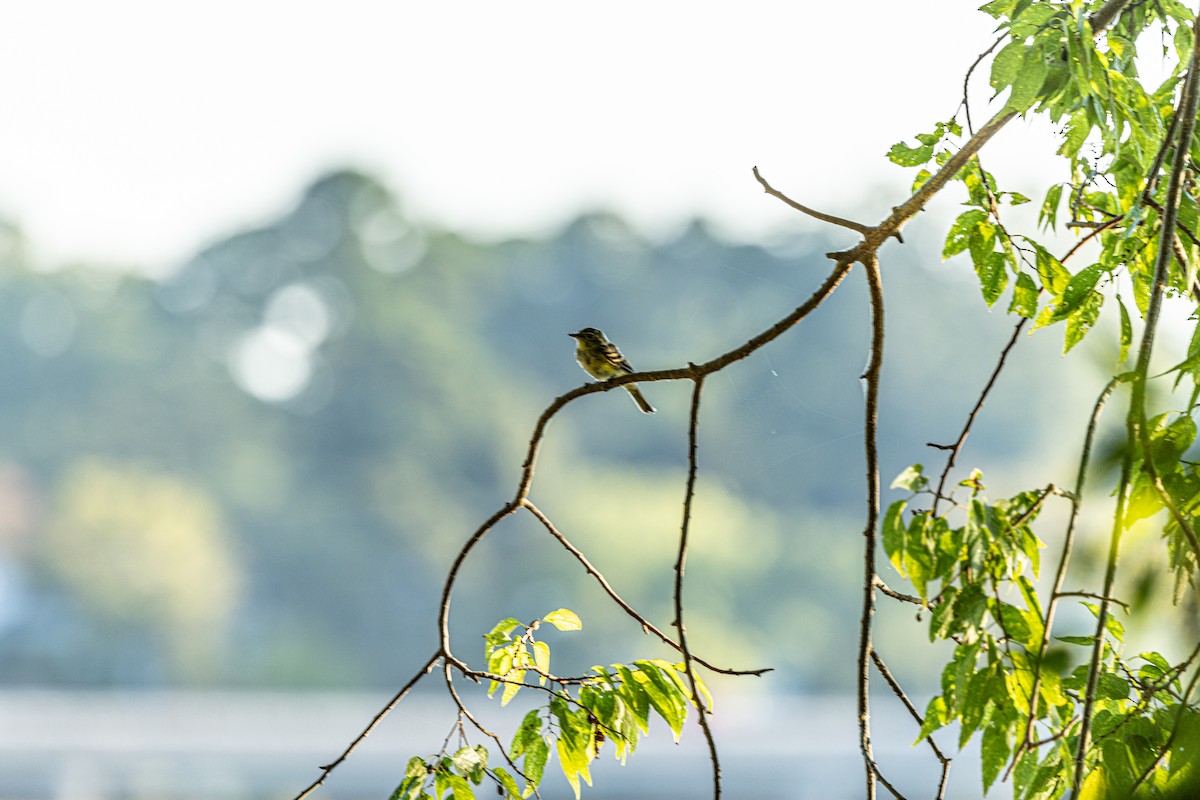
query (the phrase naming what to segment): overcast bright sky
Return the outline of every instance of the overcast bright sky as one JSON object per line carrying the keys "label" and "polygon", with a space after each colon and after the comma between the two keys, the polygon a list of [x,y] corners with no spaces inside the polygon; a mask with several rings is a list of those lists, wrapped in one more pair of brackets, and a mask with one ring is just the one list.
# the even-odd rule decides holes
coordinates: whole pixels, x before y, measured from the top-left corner
{"label": "overcast bright sky", "polygon": [[347,165],[377,173],[419,219],[488,237],[544,231],[585,209],[614,208],[650,232],[665,232],[694,214],[710,215],[727,233],[752,237],[785,225],[810,225],[762,194],[749,172],[756,163],[775,185],[816,208],[847,213],[864,201],[882,212],[899,200],[912,175],[882,158],[888,147],[955,112],[966,67],[992,40],[993,21],[975,10],[975,2],[862,0],[852,4],[742,0],[739,4],[674,0],[562,0],[426,2],[368,0],[171,3],[146,0],[41,0],[8,5],[0,35],[4,120],[0,133],[0,215],[21,224],[44,258],[170,266],[215,239],[286,212],[303,188],[323,171]]}

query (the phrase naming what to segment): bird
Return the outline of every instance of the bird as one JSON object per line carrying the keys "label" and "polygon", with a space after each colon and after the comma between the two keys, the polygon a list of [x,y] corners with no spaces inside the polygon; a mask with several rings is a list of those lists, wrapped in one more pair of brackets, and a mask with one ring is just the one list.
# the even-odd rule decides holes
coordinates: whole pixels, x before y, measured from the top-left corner
{"label": "bird", "polygon": [[[587,327],[568,335],[577,340],[576,357],[581,367],[591,376],[602,381],[634,372],[633,368],[613,343],[609,341],[599,329],[592,327]],[[655,409],[649,403],[634,384],[624,386],[643,413],[654,413]]]}

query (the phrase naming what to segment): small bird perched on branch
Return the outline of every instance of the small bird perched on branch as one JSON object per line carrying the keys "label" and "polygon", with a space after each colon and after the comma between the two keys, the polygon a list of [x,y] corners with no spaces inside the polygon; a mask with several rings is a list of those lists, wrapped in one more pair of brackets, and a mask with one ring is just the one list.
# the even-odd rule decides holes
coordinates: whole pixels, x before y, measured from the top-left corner
{"label": "small bird perched on branch", "polygon": [[[576,357],[581,367],[591,376],[602,381],[633,372],[632,366],[622,355],[614,344],[608,341],[600,330],[592,327],[588,327],[568,335],[577,340]],[[642,412],[647,413],[654,413],[654,409],[643,396],[636,385],[627,383],[626,388]]]}

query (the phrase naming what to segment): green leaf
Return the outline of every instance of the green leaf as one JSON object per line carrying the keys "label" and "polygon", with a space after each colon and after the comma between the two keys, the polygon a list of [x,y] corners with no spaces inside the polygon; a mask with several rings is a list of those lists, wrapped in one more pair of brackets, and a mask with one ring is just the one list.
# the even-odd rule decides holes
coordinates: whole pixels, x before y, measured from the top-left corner
{"label": "green leaf", "polygon": [[1061,200],[1064,184],[1059,183],[1051,186],[1048,190],[1039,213],[1039,224],[1044,228],[1053,228],[1056,224],[1058,210]]}
{"label": "green leaf", "polygon": [[619,693],[633,713],[637,725],[643,733],[648,732],[648,725],[650,701],[646,691],[630,669],[626,665],[617,664],[613,667],[621,674],[622,680]]}
{"label": "green leaf", "polygon": [[914,516],[908,527],[904,556],[904,570],[922,600],[927,599],[927,584],[937,576],[935,551],[941,531],[940,519],[931,518],[928,513],[921,513]]}
{"label": "green leaf", "polygon": [[1093,646],[1095,640],[1094,636],[1055,636],[1054,639],[1070,644],[1074,644],[1089,647]]}
{"label": "green leaf", "polygon": [[481,745],[462,747],[450,757],[455,768],[465,777],[470,778],[475,784],[479,783],[487,767],[488,755],[486,748]]}
{"label": "green leaf", "polygon": [[1067,353],[1084,338],[1098,319],[1104,297],[1101,293],[1093,291],[1087,297],[1083,303],[1068,315],[1065,335],[1063,354]]}
{"label": "green leaf", "polygon": [[495,776],[504,792],[505,796],[505,800],[520,800],[522,794],[513,776],[508,773],[505,769],[498,767],[492,770],[492,774]]}
{"label": "green leaf", "polygon": [[929,161],[933,155],[934,147],[930,144],[922,144],[916,147],[910,147],[902,142],[893,145],[887,155],[892,162],[903,167],[910,167],[922,165]]}
{"label": "green leaf", "polygon": [[999,95],[1004,89],[1012,85],[1017,78],[1024,61],[1026,48],[1023,42],[1013,40],[1003,47],[994,57],[990,74],[989,82],[994,91],[995,95]]}
{"label": "green leaf", "polygon": [[686,700],[676,686],[665,679],[652,663],[642,661],[634,661],[639,668],[639,674],[645,678],[642,684],[651,705],[671,728],[675,741],[678,742],[686,715]]}
{"label": "green leaf", "polygon": [[462,777],[452,774],[445,774],[445,780],[451,790],[453,800],[475,800],[475,795],[469,783]]}
{"label": "green leaf", "polygon": [[985,218],[977,222],[968,235],[968,248],[978,273],[981,265],[986,263],[994,251],[998,230],[994,223]]}
{"label": "green leaf", "polygon": [[882,540],[885,551],[895,568],[903,575],[905,574],[904,563],[904,558],[906,547],[907,531],[902,516],[907,505],[906,501],[900,500],[891,504],[886,512],[882,525]]}
{"label": "green leaf", "polygon": [[1035,44],[1035,46],[1024,48],[1020,65],[1012,84],[1012,92],[1005,106],[1007,110],[1025,111],[1035,102],[1046,79],[1048,69],[1043,48]]}
{"label": "green leaf", "polygon": [[985,795],[998,776],[1000,772],[1007,763],[1010,752],[1010,748],[1008,740],[1009,732],[1007,727],[996,724],[990,724],[984,728],[981,740],[981,761],[983,790]]}
{"label": "green leaf", "polygon": [[416,800],[422,793],[429,772],[426,763],[419,757],[413,757],[407,762],[405,772],[405,779],[392,793],[389,800]]}
{"label": "green leaf", "polygon": [[911,188],[911,193],[915,193],[932,177],[932,173],[927,169],[922,168],[915,176]]}
{"label": "green leaf", "polygon": [[1196,439],[1198,429],[1193,419],[1187,415],[1181,415],[1169,424],[1164,424],[1168,415],[1162,414],[1149,421],[1152,459],[1160,473],[1172,473],[1178,469],[1180,459]]}
{"label": "green leaf", "polygon": [[1005,252],[993,251],[986,254],[983,260],[975,262],[976,272],[980,282],[981,292],[986,303],[989,307],[993,305],[1003,293],[1007,285],[1008,274],[1007,269],[1009,259]]}
{"label": "green leaf", "polygon": [[1125,679],[1112,673],[1102,672],[1098,677],[1097,692],[1098,696],[1109,699],[1120,700],[1128,698],[1130,693],[1130,683]]}
{"label": "green leaf", "polygon": [[943,260],[964,251],[968,248],[972,232],[976,230],[980,223],[986,221],[986,214],[982,210],[974,209],[965,212],[958,217],[952,225],[948,233],[943,249]]}
{"label": "green leaf", "polygon": [[1118,359],[1118,363],[1123,363],[1127,358],[1133,337],[1131,319],[1128,311],[1118,294],[1117,298],[1120,314],[1120,349]]}
{"label": "green leaf", "polygon": [[1172,669],[1168,660],[1159,653],[1152,651],[1148,651],[1140,654],[1138,657],[1157,667],[1164,673],[1168,672]]}
{"label": "green leaf", "polygon": [[1024,241],[1035,250],[1035,265],[1044,289],[1056,297],[1062,296],[1072,277],[1069,271],[1062,265],[1060,261],[1042,246],[1027,237],[1023,237]]}
{"label": "green leaf", "polygon": [[922,725],[917,737],[913,742],[913,746],[919,743],[933,732],[948,724],[951,719],[944,698],[940,695],[932,698],[927,706]]}
{"label": "green leaf", "polygon": [[544,774],[544,770],[549,754],[549,748],[545,738],[539,735],[525,747],[525,758],[522,771],[533,786],[539,785]]}
{"label": "green leaf", "polygon": [[510,747],[510,756],[515,759],[522,755],[533,742],[542,738],[540,733],[542,722],[539,711],[535,709],[527,713],[514,735]]}
{"label": "green leaf", "polygon": [[923,474],[923,466],[918,463],[908,467],[892,481],[890,488],[895,489],[899,488],[912,492],[918,492],[924,489],[928,486],[928,480]]}
{"label": "green leaf", "polygon": [[993,0],[978,9],[998,19],[1006,16],[1011,17],[1012,10],[1016,4],[1016,0]]}
{"label": "green leaf", "polygon": [[546,676],[550,671],[550,648],[545,642],[539,641],[532,642],[534,663],[541,674],[539,674],[539,684],[544,686],[547,680]]}
{"label": "green leaf", "polygon": [[1038,302],[1039,290],[1031,277],[1022,271],[1018,276],[1014,287],[1012,300],[1008,309],[1008,313],[1015,313],[1027,319],[1031,319],[1036,315]]}
{"label": "green leaf", "polygon": [[509,640],[511,631],[522,624],[516,618],[506,618],[500,622],[484,637],[489,649],[494,648]]}
{"label": "green leaf", "polygon": [[561,608],[547,614],[542,617],[542,621],[552,625],[561,631],[576,631],[582,629],[582,623],[580,619],[572,610]]}
{"label": "green leaf", "polygon": [[1105,270],[1101,264],[1097,263],[1082,269],[1071,278],[1062,295],[1058,304],[1057,313],[1064,317],[1083,305],[1091,294]]}
{"label": "green leaf", "polygon": [[591,782],[586,753],[578,747],[574,746],[565,738],[558,738],[556,746],[562,771],[572,788],[577,800],[580,796],[581,790],[579,778],[583,777],[590,787]]}

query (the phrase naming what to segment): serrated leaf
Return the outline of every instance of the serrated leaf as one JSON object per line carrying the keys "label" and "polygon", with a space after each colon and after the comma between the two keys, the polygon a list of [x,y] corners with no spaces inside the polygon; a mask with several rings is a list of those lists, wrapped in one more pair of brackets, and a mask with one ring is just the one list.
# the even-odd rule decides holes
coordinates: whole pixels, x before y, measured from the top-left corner
{"label": "serrated leaf", "polygon": [[1008,728],[997,724],[990,724],[984,728],[981,740],[981,766],[983,790],[985,794],[999,775],[1002,768],[1006,765],[1011,751],[1008,742]]}
{"label": "serrated leaf", "polygon": [[522,771],[532,785],[536,786],[540,784],[544,774],[544,770],[549,754],[549,748],[545,738],[539,735],[526,746]]}
{"label": "serrated leaf", "polygon": [[561,631],[576,631],[582,629],[582,623],[579,617],[571,610],[565,608],[561,608],[547,614],[542,617],[542,621],[552,625]]}

